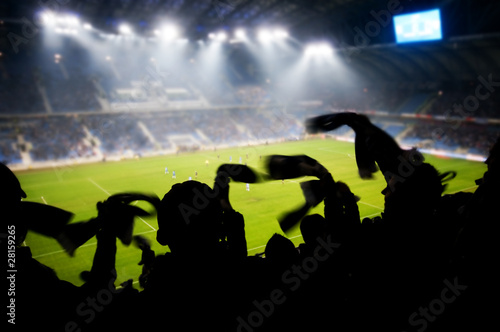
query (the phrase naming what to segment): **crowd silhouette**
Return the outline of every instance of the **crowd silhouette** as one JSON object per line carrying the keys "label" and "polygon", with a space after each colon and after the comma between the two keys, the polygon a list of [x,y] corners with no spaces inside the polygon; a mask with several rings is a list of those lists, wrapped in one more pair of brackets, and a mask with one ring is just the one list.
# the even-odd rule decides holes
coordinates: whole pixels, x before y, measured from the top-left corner
{"label": "crowd silhouette", "polygon": [[[15,326],[24,330],[70,331],[207,330],[248,332],[259,331],[316,331],[325,329],[335,331],[425,331],[482,330],[494,322],[496,297],[492,297],[498,275],[495,265],[498,251],[496,203],[500,201],[500,137],[491,149],[486,163],[487,168],[474,193],[443,194],[448,174],[440,174],[436,168],[420,159],[418,152],[390,148],[383,133],[370,131],[363,119],[356,119],[356,154],[360,175],[366,176],[376,171],[371,163],[375,161],[387,180],[387,187],[380,189],[386,200],[381,216],[361,220],[355,195],[346,183],[334,180],[334,174],[322,169],[315,191],[324,203],[324,215],[312,214],[301,218],[300,229],[304,243],[297,247],[285,236],[276,234],[268,240],[264,254],[250,256],[247,252],[244,215],[233,209],[228,196],[231,181],[241,181],[243,165],[236,169],[220,167],[212,187],[196,180],[175,184],[155,206],[158,220],[157,242],[171,250],[155,254],[144,239],[136,238],[142,251],[140,289],[130,281],[116,286],[116,239],[124,240],[130,229],[120,225],[124,210],[98,209],[99,224],[94,229],[97,245],[91,270],[80,274],[85,284],[77,286],[59,279],[53,270],[32,258],[30,248],[22,245],[26,233],[33,229],[22,201],[26,194],[14,174],[4,165],[0,165],[2,224],[3,231],[15,227],[16,248]],[[54,239],[61,241],[62,232],[51,232]],[[298,170],[311,169],[304,158],[306,165]]]}

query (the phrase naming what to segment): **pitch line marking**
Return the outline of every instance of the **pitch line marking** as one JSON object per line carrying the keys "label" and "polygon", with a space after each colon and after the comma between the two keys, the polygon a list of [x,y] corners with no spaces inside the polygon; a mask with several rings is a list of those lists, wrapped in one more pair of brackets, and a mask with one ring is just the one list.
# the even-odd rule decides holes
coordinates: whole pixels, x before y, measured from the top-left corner
{"label": "pitch line marking", "polygon": [[[107,190],[102,187],[89,177],[88,180],[98,188],[104,192],[108,195],[111,196],[111,195]],[[144,220],[142,217],[138,216],[139,219],[148,226],[154,231],[156,231],[156,229]]]}
{"label": "pitch line marking", "polygon": [[88,180],[89,181],[95,186],[108,195],[111,196],[111,194],[106,190],[98,184],[93,180],[91,178],[87,178]]}
{"label": "pitch line marking", "polygon": [[372,207],[382,210],[384,210],[384,208],[378,206],[372,205],[372,204],[361,201],[357,202],[371,207]]}
{"label": "pitch line marking", "polygon": [[[37,258],[47,256],[54,254],[65,252],[65,250],[59,250],[55,251],[38,255],[32,257],[36,259]],[[88,243],[80,246],[79,248],[92,246],[97,244],[97,242],[91,242],[93,243]],[[136,235],[141,235],[154,232],[155,231],[150,230],[148,231],[147,231],[135,234]]]}

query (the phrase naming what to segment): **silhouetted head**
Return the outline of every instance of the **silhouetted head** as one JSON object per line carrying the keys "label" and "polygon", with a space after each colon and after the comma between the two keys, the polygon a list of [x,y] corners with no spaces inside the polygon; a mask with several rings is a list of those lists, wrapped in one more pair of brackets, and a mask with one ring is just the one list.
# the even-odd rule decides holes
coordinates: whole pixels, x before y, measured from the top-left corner
{"label": "silhouetted head", "polygon": [[13,172],[4,164],[0,163],[0,200],[0,204],[7,206],[17,203],[23,198],[27,197],[26,193],[22,190],[21,186],[17,178]]}
{"label": "silhouetted head", "polygon": [[500,136],[490,150],[489,155],[485,162],[486,165],[487,163],[488,169],[487,176],[491,179],[500,179]]}
{"label": "silhouetted head", "polygon": [[421,216],[431,212],[437,205],[445,187],[442,183],[443,178],[433,166],[427,163],[422,163],[421,165],[415,166],[412,170],[405,174],[406,176],[395,175],[387,179],[388,186],[381,192],[385,197],[385,202],[384,217],[411,218],[415,216]]}
{"label": "silhouetted head", "polygon": [[172,253],[181,254],[194,254],[198,253],[209,252],[216,249],[218,245],[221,228],[221,221],[222,211],[215,192],[207,185],[196,181],[187,181],[179,184],[175,184],[163,198],[158,209],[158,222],[157,241],[163,245],[168,245]]}
{"label": "silhouetted head", "polygon": [[292,241],[285,237],[281,235],[276,233],[271,238],[266,245],[265,249],[265,253],[266,259],[270,261],[272,265],[280,267],[287,267],[291,265],[297,261],[299,255]]}
{"label": "silhouetted head", "polygon": [[4,164],[0,163],[0,207],[2,215],[2,221],[1,226],[4,231],[6,231],[8,226],[15,225],[16,243],[19,246],[24,240],[28,230],[26,223],[19,221],[19,218],[21,206],[21,199],[27,197],[26,193],[22,190],[20,183],[14,173]]}
{"label": "silhouetted head", "polygon": [[326,238],[327,226],[325,218],[319,214],[313,214],[307,216],[303,218],[300,225],[300,229],[304,242],[308,245],[312,246],[316,246],[318,238]]}

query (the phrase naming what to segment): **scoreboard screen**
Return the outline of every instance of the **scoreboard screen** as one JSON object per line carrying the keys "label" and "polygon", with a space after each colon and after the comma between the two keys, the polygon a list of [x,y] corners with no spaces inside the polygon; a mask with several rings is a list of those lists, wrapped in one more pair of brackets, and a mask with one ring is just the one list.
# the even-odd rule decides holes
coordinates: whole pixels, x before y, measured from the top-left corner
{"label": "scoreboard screen", "polygon": [[409,14],[397,15],[393,16],[396,40],[397,43],[404,43],[425,41],[438,40],[442,40],[442,33],[440,11],[439,9],[434,9],[432,10],[417,12]]}

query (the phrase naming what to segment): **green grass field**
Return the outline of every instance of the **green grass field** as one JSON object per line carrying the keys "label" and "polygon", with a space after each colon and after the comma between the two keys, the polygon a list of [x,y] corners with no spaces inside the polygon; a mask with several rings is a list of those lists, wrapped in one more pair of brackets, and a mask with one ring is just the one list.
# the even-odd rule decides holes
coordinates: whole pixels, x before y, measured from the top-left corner
{"label": "green grass field", "polygon": [[[156,193],[161,199],[174,183],[185,181],[197,171],[197,180],[212,185],[216,170],[220,164],[229,162],[230,155],[233,163],[239,163],[239,157],[251,167],[262,171],[260,156],[275,154],[293,155],[304,154],[316,159],[331,171],[335,180],[346,182],[355,194],[361,197],[359,208],[362,217],[379,215],[383,208],[383,196],[379,193],[386,185],[380,172],[374,180],[361,180],[358,175],[354,155],[354,144],[330,140],[314,140],[209,151],[84,165],[77,165],[40,170],[15,172],[28,196],[26,200],[49,204],[75,213],[74,221],[82,221],[97,215],[96,202],[105,200],[111,194],[130,191]],[[262,252],[268,239],[275,233],[281,233],[276,217],[304,202],[299,183],[305,179],[274,181],[250,185],[250,191],[246,191],[245,184],[230,182],[230,199],[233,207],[245,217],[247,242],[250,255]],[[30,232],[25,242],[31,247],[34,258],[55,269],[59,277],[78,285],[83,284],[78,275],[81,271],[90,269],[96,246],[94,238],[78,249],[74,257],[67,255],[56,241]],[[446,193],[475,190],[474,180],[481,177],[486,169],[483,163],[454,159],[448,159],[426,156],[426,161],[430,162],[441,172],[455,170],[459,175],[449,183]],[[118,241],[117,263],[118,283],[132,278],[136,282],[142,268],[136,264],[140,261],[140,250],[133,246],[125,247]],[[169,249],[158,244],[155,239],[157,226],[156,217],[142,219],[136,218],[134,232],[151,238],[156,254],[164,253]],[[295,229],[287,235],[296,245],[302,242],[299,230]],[[309,213],[322,213],[323,207],[321,203]],[[172,173],[175,169],[177,177],[173,180]],[[170,174],[163,174],[166,166]],[[142,206],[150,210],[148,203]]]}

